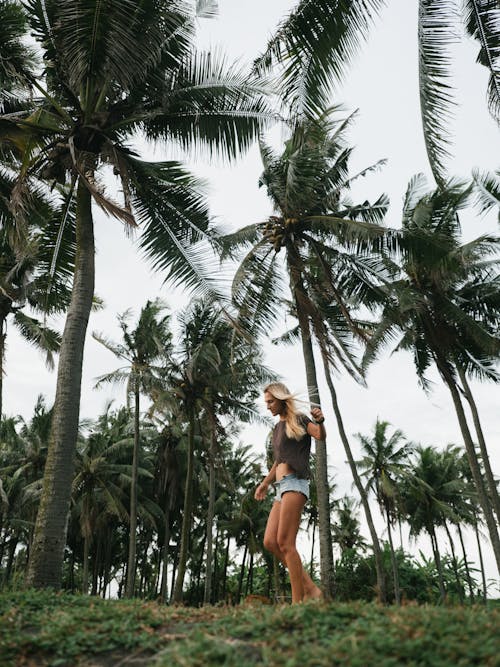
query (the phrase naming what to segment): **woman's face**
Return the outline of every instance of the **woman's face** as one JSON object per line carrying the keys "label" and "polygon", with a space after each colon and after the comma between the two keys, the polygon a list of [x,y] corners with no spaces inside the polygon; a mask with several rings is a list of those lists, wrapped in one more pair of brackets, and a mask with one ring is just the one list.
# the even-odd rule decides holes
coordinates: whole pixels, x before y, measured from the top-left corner
{"label": "woman's face", "polygon": [[273,416],[280,415],[284,413],[285,403],[276,398],[269,392],[264,392],[264,398],[266,405],[267,409],[271,412]]}

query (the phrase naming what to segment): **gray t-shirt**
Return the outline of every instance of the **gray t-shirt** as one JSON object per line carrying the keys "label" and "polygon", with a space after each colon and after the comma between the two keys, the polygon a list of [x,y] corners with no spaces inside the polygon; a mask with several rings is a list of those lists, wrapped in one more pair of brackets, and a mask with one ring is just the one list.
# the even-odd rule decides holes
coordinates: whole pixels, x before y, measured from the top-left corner
{"label": "gray t-shirt", "polygon": [[[311,444],[311,437],[307,432],[300,440],[296,440],[287,436],[286,431],[286,421],[280,420],[273,429],[272,439],[274,458],[275,462],[280,463],[286,463],[292,468],[299,478],[309,479],[311,474],[309,463]],[[299,415],[299,421],[306,430],[311,420],[305,415]]]}

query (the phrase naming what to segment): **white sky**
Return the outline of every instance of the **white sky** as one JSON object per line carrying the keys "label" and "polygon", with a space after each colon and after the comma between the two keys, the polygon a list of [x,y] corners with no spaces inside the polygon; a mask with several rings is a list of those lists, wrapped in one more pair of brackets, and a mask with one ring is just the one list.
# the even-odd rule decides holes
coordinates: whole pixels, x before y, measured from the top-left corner
{"label": "white sky", "polygon": [[[416,0],[390,0],[344,85],[332,97],[332,103],[343,103],[349,111],[359,108],[359,116],[351,131],[352,145],[357,146],[351,164],[352,174],[383,157],[390,161],[382,171],[358,182],[353,198],[374,200],[382,191],[388,193],[392,203],[386,224],[399,227],[402,199],[410,176],[422,171],[430,176],[422,135],[419,110],[416,30],[417,4]],[[118,341],[120,335],[115,315],[131,307],[136,314],[148,299],[161,295],[174,311],[186,299],[162,283],[161,277],[153,274],[123,233],[120,223],[96,213],[97,268],[96,291],[105,302],[106,310],[91,315],[84,364],[81,418],[96,418],[110,397],[123,404],[123,389],[93,391],[95,377],[118,366],[115,359],[89,336],[96,329]],[[412,441],[440,446],[451,442],[460,444],[460,434],[450,397],[436,376],[435,390],[428,398],[417,385],[410,358],[401,354],[385,357],[370,370],[368,390],[343,377],[336,382],[347,433],[370,433],[377,417],[389,421]],[[486,100],[487,72],[475,63],[477,45],[463,40],[454,53],[456,95],[459,105],[452,129],[454,157],[449,172],[467,179],[473,168],[498,169],[499,141],[498,129],[487,113]],[[278,20],[296,4],[290,0],[220,0],[220,19],[200,22],[200,45],[205,48],[221,45],[230,57],[250,61],[262,49]],[[225,226],[234,229],[266,218],[271,211],[264,191],[256,188],[261,169],[258,153],[255,149],[233,166],[225,167],[197,163],[189,166],[209,181],[212,215]],[[46,370],[40,355],[19,339],[12,327],[7,338],[6,377],[4,381],[4,412],[30,417],[37,394],[43,393],[49,402],[53,399],[56,376]],[[500,451],[499,391],[493,385],[474,385],[473,389],[477,400],[494,469],[500,475]],[[307,393],[300,347],[268,348],[268,362],[294,391]],[[320,386],[324,410],[327,417],[329,462],[338,486],[338,494],[352,493],[350,476],[328,402],[327,388]],[[473,213],[463,217],[465,238],[472,238],[486,232],[499,232],[494,216],[481,219]],[[244,429],[244,439],[262,451],[266,430],[256,427]],[[495,577],[496,570],[490,550],[486,547],[489,576]],[[417,546],[429,554],[425,538]],[[470,549],[474,559],[476,552],[471,540]]]}

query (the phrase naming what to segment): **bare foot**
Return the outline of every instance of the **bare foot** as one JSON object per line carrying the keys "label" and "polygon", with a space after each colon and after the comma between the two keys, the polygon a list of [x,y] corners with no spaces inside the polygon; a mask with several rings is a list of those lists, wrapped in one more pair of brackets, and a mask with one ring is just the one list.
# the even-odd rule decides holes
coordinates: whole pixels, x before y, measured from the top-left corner
{"label": "bare foot", "polygon": [[316,586],[310,591],[305,592],[304,595],[304,600],[320,599],[323,599],[323,594],[320,588]]}

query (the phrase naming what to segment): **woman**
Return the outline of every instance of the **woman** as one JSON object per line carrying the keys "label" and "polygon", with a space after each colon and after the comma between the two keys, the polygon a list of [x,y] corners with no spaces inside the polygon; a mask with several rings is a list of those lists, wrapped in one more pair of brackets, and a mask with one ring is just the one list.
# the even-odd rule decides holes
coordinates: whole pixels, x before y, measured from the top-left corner
{"label": "woman", "polygon": [[268,474],[255,491],[255,499],[260,501],[265,498],[270,484],[274,483],[276,490],[276,498],[269,515],[264,538],[264,546],[276,556],[288,568],[292,592],[292,604],[307,599],[322,597],[322,593],[305,571],[295,545],[300,522],[302,510],[309,495],[309,480],[310,474],[309,459],[312,436],[318,440],[324,440],[326,436],[323,413],[320,408],[314,408],[310,411],[314,421],[297,411],[294,398],[285,385],[281,383],[273,383],[264,388],[264,397],[267,407],[274,416],[279,415],[279,420],[274,428],[272,437],[274,462]]}

